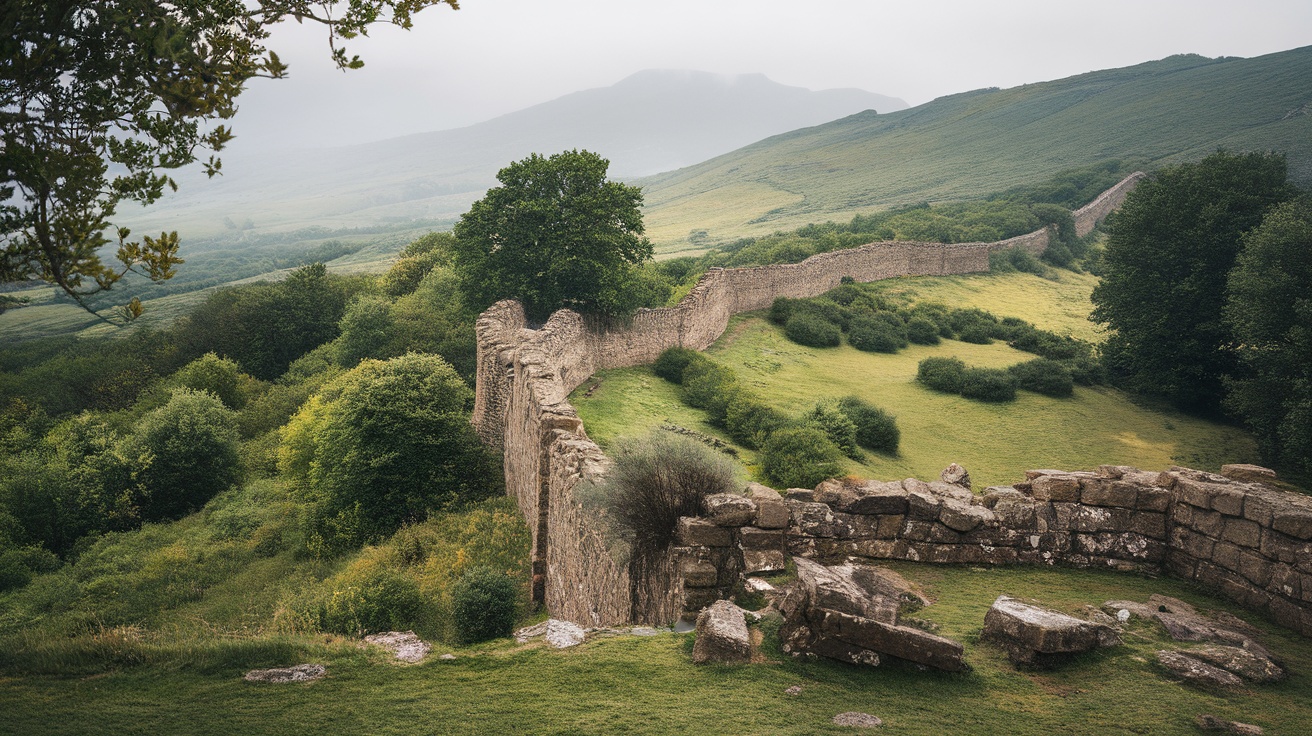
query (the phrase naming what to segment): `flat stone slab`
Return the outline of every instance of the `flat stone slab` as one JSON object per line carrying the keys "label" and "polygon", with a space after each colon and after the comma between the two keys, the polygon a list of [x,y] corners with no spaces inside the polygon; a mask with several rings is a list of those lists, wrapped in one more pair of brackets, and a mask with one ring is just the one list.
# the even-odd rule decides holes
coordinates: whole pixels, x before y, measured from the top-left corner
{"label": "flat stone slab", "polygon": [[751,659],[751,641],[743,610],[727,600],[718,600],[699,614],[695,628],[696,633],[692,656],[693,662],[698,664],[709,663],[749,663]]}
{"label": "flat stone slab", "polygon": [[1169,671],[1190,684],[1215,689],[1236,689],[1242,687],[1243,682],[1237,675],[1189,656],[1183,652],[1164,650],[1156,653],[1158,662]]}
{"label": "flat stone slab", "polygon": [[1092,650],[1102,646],[1116,645],[1121,642],[1111,628],[1005,596],[998,598],[985,616],[983,636],[1002,645],[1014,663],[1036,664],[1043,663],[1045,659],[1057,659],[1051,655],[1067,656]]}
{"label": "flat stone slab", "polygon": [[365,643],[379,646],[392,651],[397,660],[409,663],[416,663],[422,661],[431,650],[431,645],[423,641],[412,631],[404,632],[388,632],[370,635],[364,638]]}
{"label": "flat stone slab", "polygon": [[740,527],[753,524],[757,513],[757,507],[755,502],[744,496],[726,493],[705,496],[703,504],[707,519],[713,524],[723,527]]}
{"label": "flat stone slab", "polygon": [[835,725],[848,727],[865,728],[874,728],[882,726],[883,723],[881,719],[872,715],[860,712],[845,712],[834,716],[832,721]]}
{"label": "flat stone slab", "polygon": [[276,668],[253,670],[246,672],[243,679],[249,682],[274,683],[276,684],[311,681],[320,679],[326,675],[326,666],[318,664],[300,664],[285,668]]}
{"label": "flat stone slab", "polygon": [[855,646],[949,672],[969,670],[963,658],[963,648],[960,643],[914,628],[889,624],[867,618],[824,609],[812,609],[811,616],[817,636],[830,637]]}
{"label": "flat stone slab", "polygon": [[571,622],[554,619],[550,619],[536,625],[518,630],[514,635],[517,642],[526,643],[532,639],[540,637],[552,648],[563,649],[583,643],[586,638],[586,631],[581,627]]}
{"label": "flat stone slab", "polygon": [[1263,736],[1265,732],[1262,728],[1256,725],[1226,720],[1210,714],[1198,715],[1195,721],[1196,727],[1204,731],[1227,733],[1242,736]]}
{"label": "flat stone slab", "polygon": [[1182,651],[1186,655],[1223,669],[1239,676],[1246,680],[1258,683],[1267,683],[1283,680],[1286,674],[1285,670],[1264,653],[1253,651],[1238,647],[1214,645]]}

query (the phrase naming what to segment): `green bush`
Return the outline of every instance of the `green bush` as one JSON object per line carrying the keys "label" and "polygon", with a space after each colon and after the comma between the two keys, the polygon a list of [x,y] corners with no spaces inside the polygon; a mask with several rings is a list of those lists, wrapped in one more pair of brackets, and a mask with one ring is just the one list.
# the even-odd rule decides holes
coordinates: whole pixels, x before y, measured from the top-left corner
{"label": "green bush", "polygon": [[825,319],[817,314],[809,312],[795,312],[787,321],[785,325],[785,334],[792,341],[810,347],[835,347],[841,343],[841,328],[836,324]]}
{"label": "green bush", "polygon": [[922,317],[915,317],[907,322],[907,338],[909,342],[920,345],[936,345],[940,343],[939,327],[929,320]]}
{"label": "green bush", "polygon": [[776,324],[783,326],[792,315],[796,306],[805,300],[783,297],[777,297],[772,303],[769,313],[769,319]]}
{"label": "green bush", "polygon": [[849,396],[840,400],[839,409],[856,425],[856,439],[859,444],[869,449],[896,455],[900,440],[900,431],[897,426],[895,417],[855,396]]}
{"label": "green bush", "polygon": [[966,369],[964,362],[956,358],[929,357],[924,359],[918,364],[917,381],[934,390],[949,393],[960,393],[963,375]]}
{"label": "green bush", "polygon": [[698,408],[707,408],[736,384],[737,379],[733,371],[703,356],[698,359],[690,362],[683,372],[682,389],[683,400],[691,406]]}
{"label": "green bush", "polygon": [[672,347],[663,351],[653,364],[652,369],[656,375],[672,383],[678,384],[682,383],[684,371],[689,364],[701,357],[700,353],[690,349],[679,347]]}
{"label": "green bush", "polygon": [[1020,247],[1014,247],[1009,249],[992,251],[989,255],[990,271],[994,273],[1023,272],[1042,276],[1047,270],[1039,259]]}
{"label": "green bush", "polygon": [[984,368],[968,368],[962,373],[960,394],[966,398],[989,402],[1003,402],[1015,400],[1016,395],[1016,381],[1007,370]]}
{"label": "green bush", "polygon": [[1008,369],[1019,388],[1054,397],[1070,397],[1073,393],[1073,378],[1070,370],[1062,363],[1044,358],[1039,358],[1012,366]]}
{"label": "green bush", "polygon": [[788,418],[756,397],[743,394],[739,399],[728,406],[725,419],[725,426],[731,437],[749,448],[758,449],[772,433],[786,426],[790,423]]}
{"label": "green bush", "polygon": [[1108,379],[1106,368],[1098,358],[1092,355],[1083,355],[1063,362],[1070,372],[1074,383],[1084,386],[1106,385]]}
{"label": "green bush", "polygon": [[849,342],[854,348],[869,352],[894,353],[907,345],[907,336],[888,320],[865,316],[853,318],[848,335]]}
{"label": "green bush", "polygon": [[856,423],[843,412],[834,405],[824,402],[819,402],[803,418],[806,424],[820,429],[843,454],[854,459],[861,459],[861,454],[858,448]]}
{"label": "green bush", "polygon": [[335,590],[318,607],[318,627],[324,631],[353,636],[389,631],[403,631],[421,628],[426,614],[427,605],[416,583],[399,573],[380,570]]}
{"label": "green bush", "polygon": [[512,632],[516,619],[516,607],[517,593],[514,582],[507,576],[490,568],[476,567],[467,570],[452,588],[452,613],[458,638],[465,643],[474,643],[509,636]]}
{"label": "green bush", "polygon": [[1017,329],[1014,334],[1008,337],[1009,345],[1020,350],[1053,360],[1067,360],[1092,353],[1092,349],[1089,344],[1070,337],[1057,335],[1053,333],[1035,328],[1031,324],[1025,327]]}
{"label": "green bush", "polygon": [[166,405],[146,415],[138,424],[134,433],[126,442],[127,455],[151,459],[138,470],[137,480],[145,490],[141,511],[141,520],[154,521],[178,518],[199,508],[215,495],[237,482],[240,468],[236,415],[212,394],[183,388],[175,390]]}
{"label": "green bush", "polygon": [[235,362],[218,356],[210,352],[186,365],[172,376],[172,382],[176,385],[198,391],[206,391],[214,395],[230,409],[239,410],[246,404],[247,398],[241,389],[245,378],[250,381],[249,377],[243,375]]}
{"label": "green bush", "polygon": [[25,586],[34,575],[57,570],[60,564],[59,558],[51,552],[39,546],[0,548],[0,593]]}
{"label": "green bush", "polygon": [[769,479],[782,487],[813,487],[826,479],[843,475],[842,453],[826,435],[823,431],[814,427],[793,427],[781,429],[772,434],[762,447],[760,457],[762,470]]}

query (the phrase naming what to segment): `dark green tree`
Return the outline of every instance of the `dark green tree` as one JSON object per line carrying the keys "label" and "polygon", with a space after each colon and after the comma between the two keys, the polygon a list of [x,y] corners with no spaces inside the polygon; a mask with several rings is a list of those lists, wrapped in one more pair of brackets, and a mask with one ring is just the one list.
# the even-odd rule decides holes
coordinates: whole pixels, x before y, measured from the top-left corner
{"label": "dark green tree", "polygon": [[[349,57],[338,42],[366,34],[369,26],[382,21],[409,29],[413,14],[435,4],[457,5],[455,0],[57,0],[44,2],[13,0],[0,9],[0,238],[0,282],[43,280],[61,289],[90,312],[84,298],[110,287],[131,270],[157,281],[170,278],[179,259],[177,232],[132,241],[129,230],[111,225],[120,202],[150,203],[177,186],[166,172],[194,163],[204,150],[219,151],[233,136],[228,126],[217,123],[231,118],[237,110],[235,101],[252,77],[284,77],[287,68],[265,44],[273,25],[285,19],[316,22],[326,28],[333,61],[342,70],[363,66],[358,57]],[[106,264],[99,251],[116,240],[116,264]],[[211,155],[203,165],[210,176],[220,172],[221,162]],[[141,312],[135,299],[121,316],[130,318]],[[14,299],[3,299],[0,308],[17,304]]]}
{"label": "dark green tree", "polygon": [[148,459],[136,473],[136,479],[145,490],[141,511],[142,521],[155,521],[178,518],[198,509],[215,495],[231,486],[239,479],[238,440],[235,414],[212,394],[183,388],[175,390],[168,403],[144,417],[125,444],[129,455]]}
{"label": "dark green tree", "polygon": [[1234,333],[1239,369],[1228,385],[1227,407],[1242,417],[1254,433],[1267,461],[1312,476],[1312,200],[1305,197],[1282,205],[1270,212],[1259,227],[1248,234],[1230,277],[1225,314]]}
{"label": "dark green tree", "polygon": [[1219,151],[1201,161],[1165,169],[1140,184],[1128,197],[1112,225],[1103,263],[1104,277],[1093,293],[1093,319],[1112,329],[1103,351],[1109,367],[1133,389],[1166,398],[1182,408],[1205,412],[1218,410],[1222,395],[1222,376],[1236,368],[1234,353],[1227,349],[1232,335],[1222,313],[1227,277],[1240,250],[1240,236],[1260,223],[1267,210],[1290,196],[1284,156],[1266,153],[1233,154]]}
{"label": "dark green tree", "polygon": [[546,157],[534,154],[499,171],[501,186],[493,188],[464,215],[455,228],[455,265],[468,306],[479,311],[504,298],[519,298],[531,320],[544,320],[560,307],[602,315],[623,315],[640,306],[636,266],[653,255],[651,243],[645,238],[641,214],[642,195],[639,188],[605,180],[609,161],[589,151],[569,151]]}

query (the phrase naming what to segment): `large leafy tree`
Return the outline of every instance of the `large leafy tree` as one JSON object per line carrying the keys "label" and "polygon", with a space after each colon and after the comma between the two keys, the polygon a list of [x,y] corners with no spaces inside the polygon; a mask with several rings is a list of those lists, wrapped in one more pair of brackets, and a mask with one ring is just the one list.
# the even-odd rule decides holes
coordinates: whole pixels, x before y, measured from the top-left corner
{"label": "large leafy tree", "polygon": [[1244,247],[1230,276],[1225,313],[1233,329],[1241,371],[1229,384],[1228,406],[1242,416],[1255,434],[1266,459],[1312,477],[1312,199],[1304,198],[1284,204],[1269,213],[1260,226],[1245,238]]}
{"label": "large leafy tree", "polygon": [[[91,312],[85,297],[110,288],[130,270],[163,281],[179,262],[177,232],[133,240],[128,229],[111,225],[120,202],[152,203],[175,184],[167,172],[194,162],[205,150],[218,151],[233,137],[229,127],[218,123],[236,114],[236,99],[252,77],[284,77],[287,68],[265,44],[271,26],[287,18],[321,24],[326,28],[333,61],[342,70],[363,66],[358,57],[348,57],[339,41],[365,34],[372,23],[387,22],[409,29],[413,14],[431,5],[458,6],[455,0],[8,0],[0,10],[0,123],[4,124],[0,152],[0,282],[42,280],[57,286]],[[116,240],[115,264],[103,261],[99,252]],[[218,173],[222,163],[210,154],[204,165],[209,176]],[[141,308],[134,301],[122,316],[133,317]],[[0,310],[17,302],[4,298]]]}
{"label": "large leafy tree", "polygon": [[641,277],[635,266],[652,256],[652,246],[645,237],[640,208],[643,199],[639,188],[605,180],[609,161],[589,151],[569,151],[546,157],[535,154],[502,169],[497,177],[501,184],[472,206],[455,227],[455,264],[467,302],[472,308],[483,309],[501,298],[519,298],[531,319],[544,320],[556,309],[567,307],[586,313],[620,315],[639,306]]}
{"label": "large leafy tree", "polygon": [[1166,398],[1184,409],[1207,412],[1218,410],[1223,392],[1222,376],[1235,369],[1230,330],[1223,313],[1227,277],[1241,248],[1241,235],[1258,225],[1269,208],[1290,197],[1284,156],[1266,153],[1233,154],[1221,151],[1197,162],[1166,169],[1140,184],[1128,197],[1113,223],[1104,258],[1104,277],[1093,293],[1093,318],[1112,329],[1103,351],[1111,368],[1136,390]]}

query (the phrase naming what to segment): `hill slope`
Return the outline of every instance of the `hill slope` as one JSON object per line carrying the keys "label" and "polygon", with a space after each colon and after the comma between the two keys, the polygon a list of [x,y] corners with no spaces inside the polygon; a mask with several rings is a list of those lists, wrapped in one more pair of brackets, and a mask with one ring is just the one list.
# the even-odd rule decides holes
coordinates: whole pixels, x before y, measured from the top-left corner
{"label": "hill slope", "polygon": [[721,76],[702,72],[649,70],[632,75],[613,86],[579,92],[469,127],[414,135],[343,148],[287,151],[279,155],[226,159],[223,176],[211,181],[190,170],[181,177],[182,191],[136,217],[138,229],[180,228],[194,235],[208,235],[225,228],[284,229],[307,226],[353,227],[426,218],[450,218],[459,215],[493,183],[498,169],[533,152],[549,154],[572,148],[593,149],[612,160],[612,177],[647,175],[699,162],[771,135],[835,119],[866,109],[889,111],[907,108],[904,101],[855,89],[813,91],[774,83],[761,75]]}
{"label": "hill slope", "polygon": [[1218,148],[1284,151],[1288,156],[1293,180],[1312,185],[1312,46],[1250,59],[1177,56],[1153,62],[1003,90],[982,90],[944,97],[918,107],[889,114],[860,113],[824,125],[783,134],[689,168],[640,180],[646,191],[648,230],[665,251],[686,247],[689,230],[707,228],[711,241],[780,229],[868,209],[921,201],[966,198],[1049,177],[1055,172],[1112,158],[1128,159],[1144,168],[1198,158]]}

